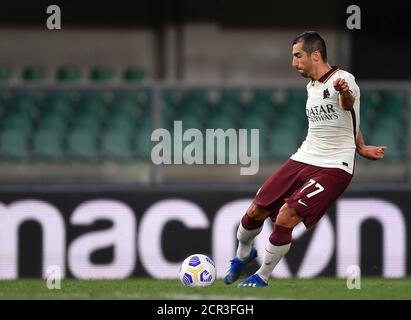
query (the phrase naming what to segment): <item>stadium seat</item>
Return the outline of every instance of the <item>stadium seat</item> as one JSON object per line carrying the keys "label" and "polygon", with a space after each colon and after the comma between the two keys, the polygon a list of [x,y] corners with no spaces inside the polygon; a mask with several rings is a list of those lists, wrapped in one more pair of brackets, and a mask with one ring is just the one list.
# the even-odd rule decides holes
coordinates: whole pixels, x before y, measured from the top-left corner
{"label": "stadium seat", "polygon": [[406,92],[402,91],[396,91],[387,91],[383,92],[383,100],[378,111],[383,115],[386,116],[386,115],[395,116],[399,119],[406,118],[407,113],[407,109]]}
{"label": "stadium seat", "polygon": [[90,78],[92,81],[99,82],[103,82],[110,81],[114,79],[114,73],[111,67],[107,66],[96,66],[91,69]]}
{"label": "stadium seat", "polygon": [[79,103],[77,110],[78,113],[83,114],[87,113],[88,114],[92,114],[96,116],[101,120],[104,118],[107,112],[106,104],[102,95],[98,94],[88,94],[81,97]]}
{"label": "stadium seat", "polygon": [[285,131],[286,132],[291,131],[298,135],[302,135],[306,133],[307,121],[307,119],[304,112],[304,117],[300,117],[296,116],[296,113],[282,113],[277,115],[274,122],[274,128]]}
{"label": "stadium seat", "polygon": [[142,117],[144,118],[137,119],[137,130],[142,131],[147,131],[151,132],[153,129],[153,121],[152,117]]}
{"label": "stadium seat", "polygon": [[25,114],[31,118],[35,118],[39,112],[37,107],[40,101],[40,97],[35,94],[16,94],[11,97],[8,105],[7,112],[9,114]]}
{"label": "stadium seat", "polygon": [[170,107],[174,109],[176,109],[179,104],[180,104],[181,100],[181,93],[176,91],[177,90],[169,89],[164,89],[161,94],[162,96],[162,100],[164,108],[168,108]]}
{"label": "stadium seat", "polygon": [[367,118],[361,118],[360,123],[360,129],[363,134],[367,142],[367,140],[372,131],[373,128],[372,123],[371,121],[366,119]]}
{"label": "stadium seat", "polygon": [[[270,151],[270,142],[269,135],[265,135],[263,136],[259,136],[259,157],[261,161],[265,162],[272,161],[272,159]],[[251,150],[249,146],[247,150]]]}
{"label": "stadium seat", "polygon": [[117,131],[121,131],[130,134],[136,129],[136,124],[134,118],[130,117],[128,114],[124,113],[111,113],[107,118],[107,129],[111,131],[113,130]]}
{"label": "stadium seat", "polygon": [[102,124],[99,118],[93,114],[89,113],[84,113],[82,114],[76,115],[72,120],[72,128],[78,130],[76,129],[80,129],[91,133],[92,134],[98,134],[100,131]]}
{"label": "stadium seat", "polygon": [[123,77],[125,81],[130,82],[137,82],[145,80],[146,76],[146,74],[144,70],[140,68],[134,67],[129,67],[125,69]]}
{"label": "stadium seat", "polygon": [[49,130],[57,134],[63,135],[65,132],[67,127],[67,123],[63,116],[57,113],[49,113],[39,118],[37,124],[38,129],[43,131],[45,130]]}
{"label": "stadium seat", "polygon": [[0,104],[4,106],[5,105],[7,104],[9,100],[12,95],[13,94],[9,91],[4,89],[0,91]]}
{"label": "stadium seat", "polygon": [[299,137],[291,131],[279,130],[275,129],[271,132],[270,139],[270,143],[271,147],[269,153],[271,158],[278,160],[284,160],[288,158],[297,151],[298,147],[299,147],[300,141]]}
{"label": "stadium seat", "polygon": [[179,116],[185,116],[190,115],[199,118],[203,118],[207,116],[209,110],[208,109],[208,105],[203,102],[199,100],[193,100],[191,101],[187,101],[183,102],[179,109],[179,113],[178,111]]}
{"label": "stadium seat", "polygon": [[0,68],[0,82],[6,82],[10,80],[11,80],[12,76],[12,70],[9,66],[5,65],[1,65]]}
{"label": "stadium seat", "polygon": [[386,104],[398,106],[402,106],[406,105],[407,101],[407,95],[406,91],[402,90],[391,90],[383,92],[383,103]]}
{"label": "stadium seat", "polygon": [[242,114],[242,105],[236,103],[232,101],[218,101],[214,106],[212,109],[212,113],[217,116],[224,116],[230,118],[231,118],[231,120],[235,122],[241,118]]}
{"label": "stadium seat", "polygon": [[78,129],[70,132],[67,137],[67,143],[66,154],[68,159],[78,161],[86,161],[86,162],[98,160],[97,135],[91,131],[83,129]]}
{"label": "stadium seat", "polygon": [[230,102],[238,105],[242,105],[244,102],[243,96],[243,92],[241,90],[231,89],[226,89],[222,91],[220,95],[219,101],[223,103],[230,103]]}
{"label": "stadium seat", "polygon": [[306,109],[305,110],[306,105],[304,101],[303,105],[302,103],[287,103],[276,109],[277,111],[276,115],[280,117],[291,118],[291,116],[294,120],[294,122],[301,124],[308,121],[307,120]]}
{"label": "stadium seat", "polygon": [[0,117],[1,119],[6,112],[7,110],[6,104],[0,101]]}
{"label": "stadium seat", "polygon": [[[302,113],[305,117],[305,109],[307,98],[307,93],[305,90],[301,90],[291,89],[293,90],[289,90],[285,100],[282,104],[279,104],[276,106],[278,111],[282,113],[286,112],[288,113],[292,113],[296,112],[296,116]],[[303,112],[300,111],[303,110]]]}
{"label": "stadium seat", "polygon": [[224,130],[237,127],[234,121],[230,118],[226,116],[222,115],[216,115],[212,117],[211,117],[206,124],[206,128],[209,129],[216,129],[220,128]]}
{"label": "stadium seat", "polygon": [[63,135],[61,132],[51,129],[43,129],[36,131],[33,137],[33,151],[32,149],[33,158],[37,160],[54,161],[60,161],[64,160],[63,139]]}
{"label": "stadium seat", "polygon": [[405,145],[403,139],[399,139],[395,134],[391,134],[389,131],[379,130],[378,132],[376,129],[370,137],[369,142],[370,145],[382,146],[386,146],[389,148],[385,152],[384,159],[389,160],[403,160],[405,157]]}
{"label": "stadium seat", "polygon": [[376,120],[375,125],[375,131],[382,132],[386,132],[387,134],[396,136],[398,138],[405,136],[404,122],[404,119],[399,119],[394,116],[384,116],[386,117],[381,116]]}
{"label": "stadium seat", "polygon": [[187,104],[189,105],[194,104],[207,107],[210,105],[210,100],[209,93],[207,90],[197,89],[192,89],[184,92],[182,92],[182,96],[179,104],[182,106],[183,105]]}
{"label": "stadium seat", "polygon": [[142,112],[142,113],[146,115],[151,114],[152,107],[151,104],[151,99],[150,92],[146,90],[139,90],[141,91],[137,91],[136,96],[137,100],[137,104]]}
{"label": "stadium seat", "polygon": [[28,66],[23,69],[23,79],[27,81],[36,81],[45,80],[46,78],[46,71],[44,67],[40,66]]}
{"label": "stadium seat", "polygon": [[[252,116],[243,118],[243,120],[239,127],[242,128],[249,129],[247,130],[254,129],[258,129],[259,136],[260,150],[260,157],[266,159],[267,144],[266,142],[270,134],[269,135],[271,126],[270,123],[270,119],[266,119],[260,116],[256,115]],[[252,131],[248,131],[248,136],[250,136],[251,132]]]}
{"label": "stadium seat", "polygon": [[25,161],[29,160],[30,154],[28,143],[28,136],[22,131],[14,129],[4,129],[0,134],[0,159],[8,161]]}
{"label": "stadium seat", "polygon": [[55,94],[57,95],[52,95],[47,98],[44,104],[41,109],[43,115],[53,114],[57,114],[66,119],[66,120],[70,118],[74,111],[74,102],[68,97],[64,95],[63,95]]}
{"label": "stadium seat", "polygon": [[67,66],[62,66],[58,68],[56,75],[57,80],[62,81],[76,81],[81,80],[82,76],[80,68],[76,67],[77,66],[65,65]]}
{"label": "stadium seat", "polygon": [[26,135],[30,134],[32,130],[33,127],[33,123],[29,116],[25,114],[20,114],[14,113],[16,114],[11,114],[6,116],[2,121],[2,127],[5,129],[15,130],[21,132]]}
{"label": "stadium seat", "polygon": [[303,105],[304,107],[306,104],[307,98],[307,94],[306,90],[303,90],[293,89],[288,92],[287,104],[293,104],[299,106]]}
{"label": "stadium seat", "polygon": [[132,154],[130,144],[130,135],[127,131],[123,130],[108,130],[103,134],[101,144],[101,154],[106,160],[110,160],[123,161],[132,159]]}
{"label": "stadium seat", "polygon": [[273,104],[269,103],[268,101],[260,100],[255,100],[249,104],[245,109],[245,115],[246,117],[254,115],[259,115],[265,118],[267,122],[272,122],[273,119],[275,114],[275,110],[276,110]]}
{"label": "stadium seat", "polygon": [[193,128],[195,128],[200,130],[204,129],[203,128],[202,118],[193,116],[191,115],[185,115],[178,120],[181,120],[182,121],[182,125],[183,131]]}
{"label": "stadium seat", "polygon": [[362,92],[361,90],[360,101],[360,107],[361,119],[365,119],[368,121],[374,121],[375,119],[378,115],[379,106],[380,106],[382,100],[380,92],[375,90],[363,90]]}
{"label": "stadium seat", "polygon": [[243,117],[241,122],[240,123],[239,127],[241,128],[250,129],[255,129],[264,130],[264,131],[269,127],[269,123],[270,119],[258,114],[254,114],[247,117]]}
{"label": "stadium seat", "polygon": [[111,114],[123,114],[135,119],[139,117],[145,113],[143,106],[138,103],[138,97],[134,94],[117,94],[114,99],[111,106]]}
{"label": "stadium seat", "polygon": [[147,130],[143,128],[139,130],[135,136],[133,136],[133,147],[134,153],[136,157],[142,160],[146,160],[150,159],[151,153],[152,148],[155,142],[151,142],[151,130]]}
{"label": "stadium seat", "polygon": [[181,102],[182,104],[186,103],[190,103],[195,101],[198,103],[205,105],[209,104],[209,95],[207,90],[203,89],[190,89],[184,93]]}
{"label": "stadium seat", "polygon": [[253,101],[254,103],[258,103],[262,102],[274,105],[274,91],[270,89],[258,89],[254,91]]}
{"label": "stadium seat", "polygon": [[364,121],[370,122],[372,123],[375,119],[377,115],[378,111],[377,107],[375,106],[363,104],[361,102],[360,107],[360,115],[361,122]]}
{"label": "stadium seat", "polygon": [[178,120],[179,117],[178,116],[174,109],[171,107],[163,106],[162,113],[162,126],[168,128],[172,128],[174,119],[175,120]]}
{"label": "stadium seat", "polygon": [[360,101],[362,106],[364,105],[372,107],[377,107],[382,101],[382,95],[380,91],[376,90],[361,90]]}

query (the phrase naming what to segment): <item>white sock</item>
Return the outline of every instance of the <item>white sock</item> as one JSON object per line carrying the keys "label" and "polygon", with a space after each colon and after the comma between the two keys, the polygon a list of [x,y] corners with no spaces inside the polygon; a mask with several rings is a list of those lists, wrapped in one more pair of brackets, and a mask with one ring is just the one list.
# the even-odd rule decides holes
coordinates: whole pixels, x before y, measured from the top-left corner
{"label": "white sock", "polygon": [[284,245],[276,246],[268,242],[267,246],[266,246],[262,265],[256,273],[264,280],[267,282],[271,274],[275,267],[281,259],[290,249],[291,243]]}
{"label": "white sock", "polygon": [[240,260],[244,260],[249,256],[254,238],[260,233],[263,227],[264,226],[258,227],[260,228],[248,230],[243,227],[241,223],[240,224],[237,231],[237,240],[239,241],[237,251],[237,256]]}

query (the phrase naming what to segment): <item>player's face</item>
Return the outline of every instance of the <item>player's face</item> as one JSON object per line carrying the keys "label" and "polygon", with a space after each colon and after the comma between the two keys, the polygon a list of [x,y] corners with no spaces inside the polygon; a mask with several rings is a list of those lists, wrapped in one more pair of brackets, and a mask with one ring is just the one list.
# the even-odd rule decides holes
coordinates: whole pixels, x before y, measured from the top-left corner
{"label": "player's face", "polygon": [[293,44],[292,53],[293,55],[292,66],[296,68],[299,73],[304,77],[309,77],[310,72],[312,63],[311,58],[312,57],[308,56],[307,52],[303,50],[303,42],[299,42],[294,45]]}

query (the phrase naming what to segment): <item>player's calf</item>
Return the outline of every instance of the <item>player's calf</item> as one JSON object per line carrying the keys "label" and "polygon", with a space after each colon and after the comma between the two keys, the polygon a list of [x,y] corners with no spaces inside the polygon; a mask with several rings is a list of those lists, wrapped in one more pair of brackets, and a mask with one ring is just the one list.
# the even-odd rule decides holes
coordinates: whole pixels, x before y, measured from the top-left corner
{"label": "player's calf", "polygon": [[252,248],[252,244],[256,236],[261,232],[263,225],[264,220],[258,220],[249,216],[248,211],[243,217],[239,225],[237,232],[238,247],[237,249],[236,256],[241,260],[246,260],[249,256]]}
{"label": "player's calf", "polygon": [[292,239],[292,231],[295,225],[299,223],[301,219],[296,213],[294,209],[287,204],[285,204],[281,209],[276,221],[273,231],[266,246],[263,259],[263,263],[255,275],[248,278],[240,284],[240,286],[261,287],[268,284],[268,280],[272,272],[283,256],[287,254],[290,248]]}

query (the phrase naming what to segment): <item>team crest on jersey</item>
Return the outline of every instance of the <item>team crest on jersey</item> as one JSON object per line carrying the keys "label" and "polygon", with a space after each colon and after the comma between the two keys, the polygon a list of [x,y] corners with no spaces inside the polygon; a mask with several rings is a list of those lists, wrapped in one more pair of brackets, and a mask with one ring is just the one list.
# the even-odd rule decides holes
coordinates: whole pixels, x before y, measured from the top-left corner
{"label": "team crest on jersey", "polygon": [[328,88],[324,90],[323,93],[323,99],[329,98],[330,96],[330,94]]}

